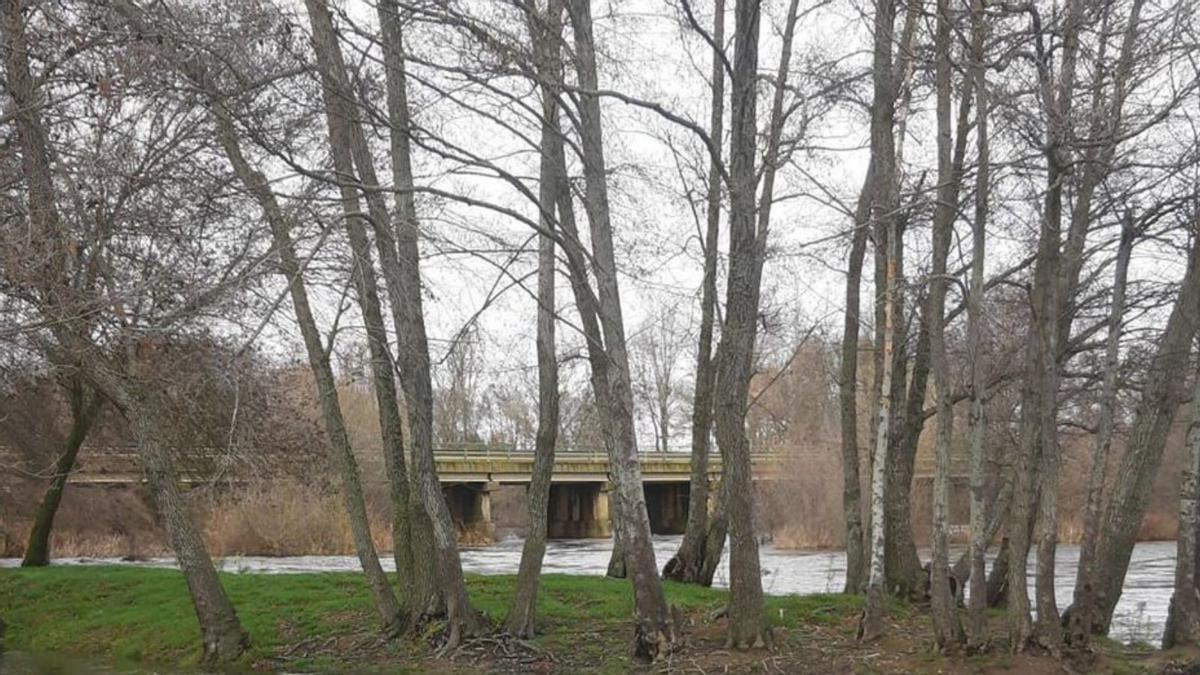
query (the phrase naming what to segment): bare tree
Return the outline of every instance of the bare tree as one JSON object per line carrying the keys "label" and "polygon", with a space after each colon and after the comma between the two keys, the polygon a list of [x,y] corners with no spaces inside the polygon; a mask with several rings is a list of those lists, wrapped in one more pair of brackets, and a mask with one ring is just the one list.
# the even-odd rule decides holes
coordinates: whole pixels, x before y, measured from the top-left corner
{"label": "bare tree", "polygon": [[70,421],[68,434],[61,453],[55,462],[48,486],[39,504],[21,563],[22,567],[47,566],[50,560],[50,550],[49,541],[55,516],[66,486],[67,481],[75,465],[78,454],[103,404],[103,399],[90,389],[78,375],[70,375],[64,384],[69,400]]}
{"label": "bare tree", "polygon": [[562,80],[561,46],[564,8],[562,0],[550,0],[543,11],[531,3],[527,10],[527,21],[535,52],[535,66],[541,80],[542,112],[538,205],[541,212],[540,222],[544,231],[539,237],[537,307],[538,405],[538,424],[534,465],[528,490],[529,528],[523,545],[516,592],[505,627],[508,632],[521,637],[531,637],[535,631],[536,603],[540,572],[546,546],[549,495],[559,423],[558,363],[555,348],[555,240],[550,234],[556,229],[554,215],[565,176],[559,175],[558,157],[561,153],[558,99],[558,85]]}
{"label": "bare tree", "polygon": [[[38,87],[47,81],[33,74],[26,22],[32,18],[17,1],[0,6],[0,32],[7,46],[4,64],[7,92],[11,100],[28,206],[26,237],[5,240],[6,263],[3,269],[5,288],[40,315],[51,336],[44,349],[52,358],[80,364],[82,377],[129,422],[146,479],[188,587],[202,633],[204,663],[229,663],[241,655],[249,641],[217,575],[179,486],[172,454],[167,444],[169,436],[153,374],[153,359],[167,342],[163,329],[217,302],[227,288],[187,289],[195,292],[165,300],[144,294],[145,304],[139,305],[129,288],[116,290],[119,283],[103,254],[105,245],[112,243],[111,221],[80,238],[60,211],[51,142],[43,116],[47,99]],[[93,312],[112,311],[117,305],[110,338],[101,344],[81,318]],[[160,260],[144,259],[148,263],[138,271],[152,276],[135,282],[143,288],[163,282],[162,274],[181,271],[159,267]],[[97,302],[94,285],[86,281],[102,277],[117,294]],[[151,179],[138,188],[126,185],[125,199],[132,199],[142,187],[161,184]],[[226,271],[234,279],[245,259],[239,256]],[[190,150],[186,131],[173,140]],[[130,214],[113,208],[112,217]],[[186,214],[179,213],[179,221],[186,222]]]}
{"label": "bare tree", "polygon": [[1191,414],[1186,441],[1187,459],[1180,489],[1180,505],[1174,589],[1168,609],[1168,614],[1163,640],[1163,648],[1168,649],[1180,645],[1200,645],[1200,593],[1197,576],[1197,536],[1200,531],[1200,377],[1197,377],[1192,393]]}
{"label": "bare tree", "polygon": [[877,333],[882,339],[876,362],[878,400],[871,460],[871,511],[868,557],[867,602],[859,628],[859,639],[866,641],[877,639],[883,634],[883,603],[886,547],[885,507],[891,422],[893,402],[892,391],[897,271],[896,253],[899,247],[899,229],[896,222],[897,197],[895,139],[893,126],[896,94],[893,81],[891,45],[895,21],[895,8],[893,0],[878,0],[873,25],[873,59],[872,78],[874,95],[871,113],[872,172],[876,180],[871,195],[870,216],[877,232],[886,232],[887,252],[880,300],[877,304]]}
{"label": "bare tree", "polygon": [[988,27],[983,0],[971,0],[971,41],[969,73],[973,80],[976,99],[976,172],[972,234],[972,253],[968,294],[968,354],[970,374],[970,538],[968,556],[968,570],[970,587],[967,630],[970,646],[975,649],[982,649],[988,639],[985,611],[987,595],[986,574],[986,552],[992,537],[986,530],[986,455],[985,440],[987,425],[984,403],[986,373],[983,362],[984,314],[984,267],[986,251],[990,187],[989,112],[986,66],[986,44]]}
{"label": "bare tree", "polygon": [[725,1],[715,0],[712,38],[710,116],[708,132],[711,139],[716,139],[710,151],[705,204],[706,225],[703,242],[703,277],[701,291],[701,309],[693,401],[691,439],[691,472],[689,484],[689,511],[684,537],[676,554],[663,568],[663,578],[689,583],[711,584],[712,574],[704,575],[705,567],[715,571],[716,563],[709,561],[710,550],[719,558],[724,544],[725,530],[709,518],[709,498],[720,499],[720,493],[710,495],[708,464],[712,424],[714,387],[713,339],[716,309],[718,244],[721,210],[721,161],[723,126],[725,70],[723,60]]}
{"label": "bare tree", "polygon": [[654,556],[637,452],[629,362],[624,329],[613,244],[613,230],[609,207],[590,0],[570,0],[568,10],[574,35],[576,72],[579,86],[578,105],[580,140],[585,187],[584,203],[591,229],[593,271],[597,288],[596,312],[603,333],[605,357],[608,363],[605,395],[613,439],[609,449],[614,487],[614,526],[633,587],[637,620],[634,652],[638,657],[654,659],[671,651],[677,636],[663,592]]}

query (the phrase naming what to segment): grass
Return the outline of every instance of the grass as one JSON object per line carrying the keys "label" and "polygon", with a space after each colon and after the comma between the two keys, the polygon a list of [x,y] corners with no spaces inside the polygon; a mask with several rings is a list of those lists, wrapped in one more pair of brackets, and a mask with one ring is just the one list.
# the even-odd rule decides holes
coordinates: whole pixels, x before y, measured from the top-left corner
{"label": "grass", "polygon": [[[238,669],[317,672],[474,672],[478,670],[623,673],[637,668],[629,659],[628,642],[632,632],[633,603],[628,582],[600,577],[544,575],[539,596],[539,637],[530,645],[483,638],[450,659],[436,657],[428,634],[387,643],[380,638],[370,598],[360,573],[317,573],[280,575],[222,574],[222,580],[253,643]],[[0,615],[8,624],[6,648],[28,655],[48,655],[138,669],[197,670],[200,653],[198,625],[181,575],[173,570],[98,566],[0,570]],[[665,592],[676,613],[683,643],[671,657],[676,665],[711,672],[1060,672],[1063,663],[1047,657],[1011,657],[1002,646],[984,655],[946,658],[933,651],[929,617],[921,606],[889,602],[887,634],[881,642],[862,646],[854,638],[862,597],[838,595],[767,597],[766,613],[775,630],[775,651],[728,652],[724,648],[724,622],[713,617],[727,602],[727,591],[665,582]],[[1077,671],[1122,673],[1157,672],[1174,655],[1101,643],[1098,652],[1072,664]],[[498,627],[513,594],[515,577],[467,575],[471,603]],[[998,636],[1003,633],[1003,616],[993,612],[989,618]]]}
{"label": "grass", "polygon": [[[200,659],[199,630],[182,576],[175,570],[98,566],[3,570],[0,574],[0,615],[9,623],[5,646],[18,652],[60,654],[152,666],[195,667]],[[286,651],[315,639],[370,637],[374,631],[374,612],[361,574],[351,573],[275,575],[223,574],[221,579],[253,641],[245,665],[260,668],[280,661]],[[539,619],[544,632],[537,644],[550,651],[582,648],[593,649],[597,670],[628,667],[621,640],[628,637],[633,608],[628,582],[600,577],[549,575],[543,577],[539,599]],[[857,613],[862,603],[858,597],[833,596],[769,597],[767,612],[773,623],[786,629],[805,624],[831,624]],[[499,626],[513,593],[515,576],[467,576],[472,605]],[[666,582],[667,599],[686,615],[707,615],[724,606],[726,592]],[[425,655],[419,644],[391,645],[395,661],[418,660]],[[340,660],[326,656],[289,662],[289,666],[337,669]]]}

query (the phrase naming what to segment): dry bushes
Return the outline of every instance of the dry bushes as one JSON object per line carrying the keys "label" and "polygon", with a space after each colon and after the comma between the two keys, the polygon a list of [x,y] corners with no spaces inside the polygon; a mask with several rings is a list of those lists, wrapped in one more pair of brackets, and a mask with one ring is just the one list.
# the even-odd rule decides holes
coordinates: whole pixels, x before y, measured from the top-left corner
{"label": "dry bushes", "polygon": [[[333,490],[317,488],[292,479],[286,480],[256,482],[214,497],[206,509],[203,528],[211,553],[217,556],[244,555],[281,556],[290,555],[349,555],[355,552],[351,531],[341,495]],[[391,550],[389,515],[379,505],[382,500],[375,495],[368,495],[368,508],[376,547],[380,550]]]}

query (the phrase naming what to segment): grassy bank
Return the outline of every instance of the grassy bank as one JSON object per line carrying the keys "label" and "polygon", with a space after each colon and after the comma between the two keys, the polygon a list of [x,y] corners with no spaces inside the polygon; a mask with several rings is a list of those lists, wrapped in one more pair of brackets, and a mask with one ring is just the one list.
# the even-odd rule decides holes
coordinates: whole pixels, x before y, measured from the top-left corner
{"label": "grassy bank", "polygon": [[[543,634],[531,644],[488,638],[474,640],[454,654],[436,655],[434,633],[386,644],[377,634],[369,597],[360,575],[347,573],[282,575],[223,575],[223,580],[254,643],[242,666],[256,670],[407,672],[471,672],[494,669],[527,672],[625,672],[633,667],[626,656],[632,604],[627,582],[596,577],[546,576],[539,600]],[[120,664],[176,668],[194,667],[199,657],[198,628],[181,575],[170,570],[99,567],[54,568],[0,571],[0,615],[8,624],[7,649],[33,654],[53,653]],[[679,609],[685,643],[671,658],[672,666],[698,672],[728,669],[767,672],[971,672],[982,670],[1025,672],[1058,672],[1059,661],[1007,657],[1004,653],[946,660],[932,652],[927,618],[919,608],[898,605],[891,608],[892,629],[883,643],[861,647],[854,642],[855,621],[862,602],[856,597],[829,595],[769,598],[768,609],[779,645],[775,652],[728,653],[722,649],[723,620],[715,616],[725,601],[726,592],[667,583],[669,601]],[[1082,665],[1094,672],[1158,672],[1164,665],[1185,655],[1106,646]],[[473,604],[498,625],[512,594],[514,577],[470,576],[468,582]]]}

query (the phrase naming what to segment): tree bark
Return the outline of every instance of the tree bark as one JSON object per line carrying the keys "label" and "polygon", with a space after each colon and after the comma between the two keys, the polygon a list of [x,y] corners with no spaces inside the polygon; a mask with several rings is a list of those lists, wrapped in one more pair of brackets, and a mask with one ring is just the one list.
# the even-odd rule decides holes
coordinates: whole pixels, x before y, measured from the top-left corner
{"label": "tree bark", "polygon": [[861,593],[865,587],[866,562],[861,497],[861,482],[859,464],[857,396],[858,362],[862,272],[870,225],[870,209],[874,177],[873,162],[866,173],[857,208],[847,272],[845,307],[841,354],[839,389],[840,421],[843,477],[843,501],[844,534],[847,562],[845,593]]}
{"label": "tree bark", "polygon": [[35,567],[48,565],[50,561],[50,547],[49,542],[55,516],[71,472],[75,465],[78,453],[91,428],[102,402],[101,398],[90,391],[78,377],[73,377],[67,386],[70,402],[71,426],[63,451],[55,463],[50,483],[38,507],[21,564],[22,567]]}
{"label": "tree bark", "polygon": [[610,463],[614,487],[613,511],[616,534],[624,548],[626,565],[633,585],[637,622],[633,651],[636,658],[653,660],[669,652],[676,641],[675,629],[665,598],[655,559],[644,495],[633,420],[633,402],[629,365],[615,261],[603,146],[595,52],[590,0],[570,0],[569,10],[575,41],[575,61],[579,88],[579,125],[585,188],[585,206],[591,227],[593,272],[598,290],[598,311],[609,365],[607,372],[609,420],[613,441],[610,445]]}
{"label": "tree bark", "polygon": [[1168,617],[1163,639],[1163,648],[1168,649],[1180,645],[1200,646],[1200,589],[1197,585],[1197,537],[1200,532],[1200,372],[1198,372],[1192,394],[1191,417],[1187,437],[1187,458],[1180,490],[1180,505],[1175,576],[1175,586],[1168,610]]}
{"label": "tree bark", "polygon": [[1176,413],[1185,396],[1185,380],[1178,375],[1186,370],[1191,345],[1200,323],[1200,240],[1193,232],[1193,247],[1189,266],[1165,329],[1150,363],[1141,396],[1102,525],[1104,536],[1097,547],[1095,568],[1099,574],[1094,596],[1096,619],[1093,628],[1099,633],[1107,632],[1117,602],[1120,596],[1138,530],[1143,518],[1154,479],[1159,469],[1168,434]]}
{"label": "tree bark", "polygon": [[[885,507],[891,422],[895,321],[895,290],[899,233],[896,220],[897,190],[894,125],[895,109],[895,89],[893,81],[891,48],[895,21],[895,5],[893,0],[878,0],[873,21],[873,64],[872,71],[874,95],[871,114],[871,143],[876,180],[871,202],[871,219],[878,233],[886,233],[887,254],[884,258],[883,288],[877,306],[877,335],[881,334],[882,348],[876,359],[879,381],[872,461],[869,570],[866,604],[858,631],[859,639],[865,641],[877,640],[883,633],[883,601],[885,577],[886,535]],[[878,320],[878,311],[882,310],[882,321]]]}
{"label": "tree bark", "polygon": [[1128,271],[1135,234],[1128,219],[1122,229],[1114,275],[1113,292],[1108,320],[1102,389],[1098,416],[1099,426],[1094,442],[1083,513],[1083,528],[1074,593],[1075,600],[1067,618],[1066,641],[1075,647],[1087,644],[1093,631],[1095,603],[1089,597],[1094,591],[1091,584],[1096,577],[1095,560],[1100,532],[1099,528],[1108,457],[1113,431],[1120,359],[1120,344]]}
{"label": "tree bark", "polygon": [[343,484],[343,495],[350,520],[358,556],[376,605],[385,634],[393,635],[400,631],[404,617],[403,611],[384,575],[374,548],[366,518],[365,504],[357,469],[337,394],[335,378],[311,306],[303,279],[303,268],[298,258],[291,235],[291,226],[264,175],[250,165],[242,152],[235,128],[227,112],[214,102],[212,106],[217,119],[220,139],[226,155],[244,187],[255,199],[264,212],[279,259],[279,271],[287,281],[294,310],[316,386],[318,399],[334,462],[340,472]]}
{"label": "tree bark", "polygon": [[1029,613],[1025,560],[1030,543],[1024,526],[1034,505],[1032,498],[1036,484],[1037,587],[1035,593],[1038,611],[1036,638],[1044,647],[1056,652],[1061,645],[1062,634],[1053,586],[1055,578],[1054,556],[1057,542],[1057,483],[1058,479],[1057,406],[1059,355],[1059,314],[1065,294],[1059,283],[1062,265],[1061,230],[1063,215],[1063,188],[1068,178],[1070,129],[1082,9],[1080,0],[1071,0],[1065,9],[1060,75],[1054,83],[1043,74],[1041,84],[1043,112],[1048,118],[1044,154],[1047,164],[1047,186],[1030,301],[1031,315],[1022,398],[1021,443],[1015,468],[1014,500],[1009,531],[1011,548],[1008,585],[1009,629],[1010,647],[1016,652],[1023,652],[1035,631]]}
{"label": "tree bark", "polygon": [[541,79],[542,109],[541,148],[538,203],[543,233],[539,235],[536,348],[538,363],[539,395],[535,456],[528,493],[529,529],[523,544],[514,600],[504,628],[512,635],[528,639],[534,635],[539,577],[546,546],[548,505],[559,419],[558,367],[555,349],[555,241],[550,235],[555,229],[554,214],[563,177],[557,176],[558,166],[553,153],[545,151],[551,144],[561,143],[558,119],[558,91],[555,83],[561,82],[562,70],[559,55],[564,9],[562,0],[550,0],[544,14],[534,5],[527,10],[527,22],[533,42],[537,69]]}
{"label": "tree bark", "polygon": [[238,617],[221,584],[199,531],[192,519],[187,501],[180,492],[173,460],[168,449],[159,441],[160,434],[151,421],[155,413],[131,402],[123,404],[138,444],[139,456],[158,513],[187,585],[202,632],[202,662],[206,664],[232,663],[249,647],[249,636],[242,628]]}
{"label": "tree bark", "polygon": [[716,431],[723,458],[723,481],[728,484],[728,509],[730,529],[730,593],[728,645],[740,649],[772,645],[772,638],[764,611],[758,544],[755,534],[750,450],[745,425],[750,381],[753,368],[762,274],[783,119],[783,103],[797,14],[797,1],[790,2],[784,33],[764,161],[762,195],[756,214],[755,201],[758,176],[754,166],[757,146],[756,89],[760,11],[759,0],[737,0],[735,7],[735,49],[731,82],[730,250],[725,319],[716,358]]}
{"label": "tree bark", "polygon": [[[895,291],[895,236],[889,238],[886,281],[884,290],[885,300],[883,359],[883,368],[871,488],[872,527],[871,532],[870,565],[865,609],[859,626],[858,635],[861,641],[872,641],[882,637],[884,631],[883,620],[883,597],[884,593],[886,542],[885,504],[887,497],[887,469],[889,449],[893,353],[892,332],[893,311],[892,296]],[[881,12],[884,3],[880,1]]]}
{"label": "tree bark", "polygon": [[[399,421],[391,362],[370,245],[364,220],[376,221],[379,215],[368,197],[368,208],[374,212],[368,220],[363,217],[356,187],[364,182],[376,183],[365,176],[361,182],[355,168],[356,137],[344,64],[329,10],[323,0],[307,0],[306,5],[313,31],[312,40],[320,72],[330,147],[347,232],[354,258],[352,274],[357,297],[367,329],[374,385],[380,410],[380,422],[385,442],[394,444],[398,441]],[[383,575],[370,535],[356,464],[352,454],[339,460],[357,547],[381,614],[390,610],[395,598]],[[397,454],[389,447],[384,453],[393,463]],[[397,505],[398,516],[404,511]]]}
{"label": "tree bark", "polygon": [[[691,440],[691,465],[688,519],[683,539],[677,552],[663,568],[663,578],[686,583],[702,583],[702,572],[706,566],[707,540],[709,529],[709,478],[708,474],[709,438],[712,426],[714,385],[713,340],[717,286],[717,266],[721,200],[721,140],[723,133],[724,88],[725,73],[722,62],[722,54],[714,47],[711,69],[711,107],[709,133],[714,143],[710,158],[706,199],[706,229],[704,241],[704,275],[701,294],[701,314],[693,404]],[[715,45],[724,45],[725,0],[715,0],[712,38]],[[716,546],[716,553],[719,559],[722,546]]]}
{"label": "tree bark", "polygon": [[967,628],[969,646],[976,650],[984,649],[989,639],[985,612],[987,600],[986,553],[991,537],[986,530],[986,452],[985,441],[987,422],[984,404],[986,373],[983,364],[983,304],[985,291],[984,270],[990,187],[990,160],[988,122],[989,115],[985,63],[988,26],[983,0],[971,0],[972,33],[970,73],[973,80],[976,99],[976,143],[977,165],[968,305],[968,352],[971,381],[970,394],[970,511],[968,623]]}
{"label": "tree bark", "polygon": [[[951,589],[947,525],[950,479],[950,448],[953,432],[953,405],[949,388],[949,376],[944,333],[945,301],[948,283],[947,264],[958,200],[958,185],[961,179],[952,155],[951,102],[951,70],[950,57],[951,27],[947,0],[937,0],[936,55],[936,101],[938,168],[938,189],[933,221],[933,245],[929,303],[930,356],[933,373],[937,415],[932,525],[933,548],[930,581],[935,641],[942,651],[956,651],[965,638],[958,618],[956,600]],[[959,141],[965,137],[965,128],[959,127]],[[969,93],[962,98],[969,101]]]}

